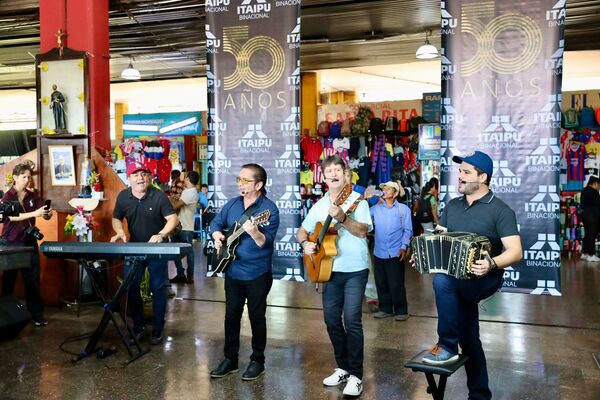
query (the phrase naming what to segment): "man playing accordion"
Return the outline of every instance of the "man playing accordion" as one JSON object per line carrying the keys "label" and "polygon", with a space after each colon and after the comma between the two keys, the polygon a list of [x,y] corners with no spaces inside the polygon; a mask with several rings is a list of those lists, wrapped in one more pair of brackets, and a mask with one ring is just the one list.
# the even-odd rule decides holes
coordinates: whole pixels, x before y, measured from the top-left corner
{"label": "man playing accordion", "polygon": [[433,281],[438,317],[438,342],[431,351],[423,358],[423,362],[432,365],[442,365],[454,362],[458,359],[458,345],[469,358],[465,366],[470,400],[491,399],[485,356],[479,336],[478,302],[493,294],[502,287],[503,269],[522,259],[522,248],[514,211],[494,194],[488,187],[493,171],[493,161],[487,154],[477,151],[463,157],[453,157],[453,161],[460,164],[458,190],[463,196],[451,200],[446,206],[437,229],[450,232],[469,232],[487,237],[491,243],[491,257],[475,261],[471,272],[477,277],[473,279],[458,279],[452,276],[438,273],[434,276]]}

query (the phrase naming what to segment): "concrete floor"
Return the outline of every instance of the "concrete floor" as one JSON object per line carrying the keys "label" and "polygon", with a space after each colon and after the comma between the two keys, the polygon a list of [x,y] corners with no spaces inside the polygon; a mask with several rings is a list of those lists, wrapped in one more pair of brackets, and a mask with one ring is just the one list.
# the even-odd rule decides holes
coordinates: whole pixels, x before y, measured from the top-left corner
{"label": "concrete floor", "polygon": [[[75,364],[71,363],[71,356],[58,349],[65,338],[89,332],[97,326],[102,310],[97,306],[84,306],[79,319],[73,309],[47,309],[49,324],[46,328],[26,327],[17,338],[0,342],[0,399],[215,399],[342,399],[342,388],[325,388],[320,381],[336,367],[322,316],[320,295],[316,294],[312,284],[276,281],[269,296],[267,316],[268,330],[266,373],[255,382],[241,382],[241,373],[210,381],[209,372],[222,358],[224,305],[223,279],[203,278],[200,266],[194,285],[174,285],[178,295],[169,301],[166,330],[168,337],[163,345],[152,348],[151,352],[128,366],[122,367],[127,352],[110,325],[100,345],[105,347],[116,346],[119,353],[103,360],[89,357]],[[563,271],[563,297],[557,297],[499,293],[483,304],[481,312],[481,337],[487,355],[491,389],[495,399],[600,399],[600,370],[591,353],[600,353],[600,319],[599,304],[600,264],[565,261]],[[424,375],[405,369],[403,364],[417,353],[436,343],[436,315],[430,276],[420,276],[413,270],[406,272],[410,319],[404,323],[390,319],[376,320],[365,310],[364,318],[365,344],[364,386],[363,399],[429,399]],[[466,376],[462,368],[448,380],[445,399],[467,399]],[[242,322],[241,372],[246,368],[250,351],[250,324],[245,315]],[[79,352],[84,348],[86,341],[67,343],[65,350]],[[200,255],[196,265],[204,265]],[[170,275],[175,273],[171,264]]]}

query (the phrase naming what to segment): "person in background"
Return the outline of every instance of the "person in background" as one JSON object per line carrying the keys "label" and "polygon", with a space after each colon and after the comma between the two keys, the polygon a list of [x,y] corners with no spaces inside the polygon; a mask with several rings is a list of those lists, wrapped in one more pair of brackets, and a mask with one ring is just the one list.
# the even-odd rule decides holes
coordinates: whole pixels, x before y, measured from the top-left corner
{"label": "person in background", "polygon": [[177,185],[179,184],[183,189],[183,181],[181,178],[181,171],[179,170],[172,170],[170,176],[169,193],[166,194],[170,196],[174,194],[177,194]]}
{"label": "person in background", "polygon": [[439,203],[439,180],[437,177],[433,177],[427,182],[429,183],[431,187],[430,194],[432,194],[435,198],[438,203]]}
{"label": "person in background", "polygon": [[582,191],[580,201],[581,212],[584,229],[583,249],[581,259],[590,262],[600,262],[600,257],[596,256],[595,243],[599,231],[600,221],[600,179],[595,176],[590,176],[587,185]]}
{"label": "person in background", "polygon": [[437,224],[438,224],[437,201],[434,194],[437,190],[433,188],[432,182],[428,182],[422,187],[420,198],[413,204],[413,217],[417,220],[415,221],[421,225],[423,232],[428,233],[432,232]]}
{"label": "person in background", "polygon": [[191,251],[186,255],[187,263],[187,271],[183,270],[182,259],[176,259],[175,264],[177,272],[176,276],[170,280],[170,283],[187,283],[192,284],[194,281],[194,257],[193,244],[195,211],[198,200],[198,193],[196,187],[199,180],[199,174],[195,171],[189,171],[186,176],[183,183],[185,188],[177,198],[172,197],[171,202],[174,208],[178,213],[178,217],[181,224],[181,229],[174,237],[175,242],[182,243],[188,243],[192,245]]}
{"label": "person in background", "polygon": [[[40,288],[40,261],[37,241],[39,237],[34,237],[36,218],[41,217],[48,220],[52,217],[53,212],[51,208],[46,208],[42,199],[29,187],[32,182],[33,169],[30,163],[22,163],[15,166],[12,172],[14,185],[3,195],[2,202],[18,202],[20,214],[16,216],[11,216],[3,223],[2,237],[8,245],[33,246],[34,250],[30,267],[21,269],[21,274],[24,281],[27,308],[31,314],[35,325],[39,327],[45,326],[49,323],[44,317],[44,311]],[[2,281],[2,295],[11,295],[14,291],[18,270],[14,269],[3,272]]]}
{"label": "person in background", "polygon": [[[118,240],[135,242],[162,243],[177,226],[179,221],[175,212],[166,195],[160,190],[151,185],[151,171],[143,164],[136,162],[127,165],[127,174],[130,187],[123,190],[118,195],[113,213],[112,224],[113,230],[117,233],[109,240],[114,243]],[[139,341],[145,336],[143,305],[140,290],[140,285],[145,268],[148,268],[150,275],[150,286],[152,293],[153,308],[151,345],[157,345],[163,342],[167,294],[166,287],[168,283],[167,261],[160,259],[142,261],[144,266],[134,278],[128,292],[128,299],[134,324],[133,330]],[[123,224],[123,218],[127,221],[130,238],[126,236]],[[125,274],[128,274],[132,267],[131,263],[125,263]]]}
{"label": "person in background", "polygon": [[202,213],[204,214],[205,213],[208,206],[208,196],[207,198],[208,190],[208,185],[206,184],[202,184],[201,187],[200,191],[198,194],[198,202],[201,208],[202,208]]}
{"label": "person in background", "polygon": [[383,190],[382,203],[370,208],[370,212],[375,228],[374,263],[375,279],[379,302],[379,311],[373,316],[379,319],[394,316],[396,321],[404,321],[408,319],[408,309],[405,285],[405,261],[412,236],[411,209],[404,204],[399,203],[396,199],[403,196],[404,189],[395,182],[390,181],[381,185]]}

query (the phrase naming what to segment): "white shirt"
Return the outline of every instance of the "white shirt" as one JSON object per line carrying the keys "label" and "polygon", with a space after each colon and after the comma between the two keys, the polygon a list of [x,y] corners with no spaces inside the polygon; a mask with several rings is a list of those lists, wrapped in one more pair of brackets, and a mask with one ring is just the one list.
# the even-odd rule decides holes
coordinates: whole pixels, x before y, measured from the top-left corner
{"label": "white shirt", "polygon": [[179,211],[178,216],[182,226],[182,230],[187,231],[194,231],[194,216],[198,200],[198,193],[196,189],[192,187],[184,189],[180,196],[180,200],[185,204]]}

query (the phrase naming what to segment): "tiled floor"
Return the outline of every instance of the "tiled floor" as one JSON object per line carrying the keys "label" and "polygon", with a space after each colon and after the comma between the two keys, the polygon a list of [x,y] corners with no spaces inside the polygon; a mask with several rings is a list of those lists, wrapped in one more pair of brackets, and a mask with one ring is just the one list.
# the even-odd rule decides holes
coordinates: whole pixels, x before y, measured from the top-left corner
{"label": "tiled floor", "polygon": [[[312,284],[276,281],[269,297],[266,374],[254,382],[242,382],[238,373],[219,380],[209,380],[209,372],[222,356],[224,305],[223,280],[203,277],[198,272],[195,285],[176,285],[177,297],[169,300],[166,342],[127,367],[120,365],[126,358],[126,352],[110,325],[101,343],[105,347],[115,346],[120,350],[117,354],[103,360],[89,357],[75,364],[70,362],[70,356],[58,349],[65,338],[88,332],[95,328],[101,314],[99,306],[85,306],[79,319],[73,310],[48,309],[49,324],[46,328],[27,327],[18,338],[0,342],[0,399],[227,399],[336,399],[342,397],[341,388],[324,388],[320,381],[335,368],[331,347],[322,318],[321,301]],[[600,264],[565,261],[563,272],[563,297],[556,297],[498,293],[483,305],[481,331],[490,373],[490,385],[495,399],[575,399],[600,399],[600,369],[592,357],[593,352],[600,352]],[[436,342],[436,315],[430,278],[407,270],[407,283],[410,319],[404,323],[390,319],[376,320],[364,310],[365,370],[363,399],[429,399],[424,375],[407,370],[402,365],[415,354]],[[465,370],[460,370],[447,381],[446,399],[467,399]],[[242,325],[241,369],[245,368],[250,352],[250,325],[245,315]],[[85,341],[66,344],[67,351],[78,352],[84,348]],[[204,262],[198,255],[197,266]]]}

